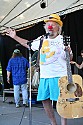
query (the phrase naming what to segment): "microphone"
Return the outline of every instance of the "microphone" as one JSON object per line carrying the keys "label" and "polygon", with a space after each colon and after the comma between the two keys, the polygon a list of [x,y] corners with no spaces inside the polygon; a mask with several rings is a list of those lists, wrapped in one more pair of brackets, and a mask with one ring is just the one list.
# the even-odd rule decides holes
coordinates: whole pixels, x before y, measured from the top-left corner
{"label": "microphone", "polygon": [[27,41],[27,45],[29,45],[34,41],[32,40],[28,42]]}
{"label": "microphone", "polygon": [[47,39],[50,34],[49,32],[44,35],[41,37],[45,37]]}
{"label": "microphone", "polygon": [[50,32],[47,33],[43,36],[47,36],[47,38],[50,34]]}
{"label": "microphone", "polygon": [[50,33],[49,32],[47,33],[46,34],[41,36],[40,39],[28,41],[27,44],[28,45],[30,45],[33,41],[37,41],[43,39],[45,37],[47,39]]}

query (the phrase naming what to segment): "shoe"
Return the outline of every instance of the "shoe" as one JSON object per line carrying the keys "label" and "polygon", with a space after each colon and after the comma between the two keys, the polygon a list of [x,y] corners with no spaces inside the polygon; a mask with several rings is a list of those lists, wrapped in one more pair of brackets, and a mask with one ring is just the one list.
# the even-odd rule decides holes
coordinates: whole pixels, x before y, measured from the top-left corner
{"label": "shoe", "polygon": [[29,107],[29,105],[27,104],[23,104],[24,107]]}
{"label": "shoe", "polygon": [[16,104],[16,108],[19,108],[21,106],[18,104]]}

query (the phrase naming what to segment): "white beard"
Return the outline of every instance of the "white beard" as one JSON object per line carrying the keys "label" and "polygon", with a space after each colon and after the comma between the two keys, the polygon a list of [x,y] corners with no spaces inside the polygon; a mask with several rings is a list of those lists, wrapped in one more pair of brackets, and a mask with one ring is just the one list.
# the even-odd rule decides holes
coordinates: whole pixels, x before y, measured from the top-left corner
{"label": "white beard", "polygon": [[58,32],[49,31],[49,36],[52,37],[59,35],[58,34]]}

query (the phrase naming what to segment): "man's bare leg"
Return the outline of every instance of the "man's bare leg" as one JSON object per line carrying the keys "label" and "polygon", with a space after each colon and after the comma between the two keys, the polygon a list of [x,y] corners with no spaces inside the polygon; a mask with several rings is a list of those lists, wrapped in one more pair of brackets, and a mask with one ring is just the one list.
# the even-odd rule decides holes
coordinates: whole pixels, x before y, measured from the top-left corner
{"label": "man's bare leg", "polygon": [[67,119],[66,119],[62,117],[61,118],[61,125],[67,125]]}
{"label": "man's bare leg", "polygon": [[57,125],[54,112],[51,101],[48,99],[43,101],[42,100],[43,106],[44,108],[46,113],[48,116],[50,120],[52,125]]}

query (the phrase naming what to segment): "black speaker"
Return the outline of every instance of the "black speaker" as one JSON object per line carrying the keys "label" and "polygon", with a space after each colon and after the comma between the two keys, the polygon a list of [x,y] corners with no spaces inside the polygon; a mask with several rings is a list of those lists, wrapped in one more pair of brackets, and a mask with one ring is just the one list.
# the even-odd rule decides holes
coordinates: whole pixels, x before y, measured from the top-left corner
{"label": "black speaker", "polygon": [[40,5],[40,6],[42,9],[46,8],[46,2],[43,0],[41,0]]}

